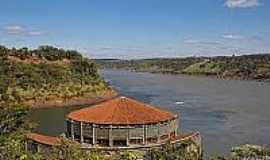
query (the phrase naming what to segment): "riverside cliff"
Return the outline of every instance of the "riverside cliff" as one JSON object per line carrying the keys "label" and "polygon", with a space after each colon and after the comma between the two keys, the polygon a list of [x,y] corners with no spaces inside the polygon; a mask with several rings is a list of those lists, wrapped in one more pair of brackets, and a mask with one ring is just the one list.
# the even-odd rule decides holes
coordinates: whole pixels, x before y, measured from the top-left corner
{"label": "riverside cliff", "polygon": [[14,48],[10,49],[0,45],[0,104],[24,104],[36,107],[71,105],[84,104],[92,103],[115,96],[116,94],[98,74],[96,65],[91,59],[84,57],[77,51],[60,49],[49,46],[42,46],[37,49],[31,50],[27,48],[16,49]]}

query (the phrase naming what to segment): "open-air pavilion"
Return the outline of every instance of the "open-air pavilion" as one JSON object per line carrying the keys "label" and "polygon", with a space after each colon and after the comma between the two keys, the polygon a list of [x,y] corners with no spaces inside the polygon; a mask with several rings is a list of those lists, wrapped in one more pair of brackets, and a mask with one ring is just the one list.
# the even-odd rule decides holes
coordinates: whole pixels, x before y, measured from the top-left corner
{"label": "open-air pavilion", "polygon": [[[125,97],[119,97],[74,111],[68,114],[66,118],[67,125],[66,134],[65,134],[67,138],[79,144],[82,149],[96,149],[111,153],[125,150],[146,152],[145,151],[154,148],[159,148],[164,145],[169,141],[171,144],[176,146],[181,144],[187,140],[194,142],[189,148],[189,150],[194,151],[201,155],[201,138],[199,132],[194,132],[187,134],[180,134],[178,130],[178,120],[179,116],[150,105]],[[52,147],[61,145],[63,138],[59,137],[54,137],[33,133],[27,135],[28,140],[26,142],[26,149],[35,152],[43,152],[47,153],[51,151]]]}
{"label": "open-air pavilion", "polygon": [[112,147],[116,146],[144,145],[151,143],[159,143],[172,137],[176,137],[177,133],[177,120],[178,116],[166,111],[161,110],[156,107],[151,106],[126,97],[119,97],[114,99],[86,108],[72,112],[67,116],[67,136],[74,140],[84,144],[87,144]]}

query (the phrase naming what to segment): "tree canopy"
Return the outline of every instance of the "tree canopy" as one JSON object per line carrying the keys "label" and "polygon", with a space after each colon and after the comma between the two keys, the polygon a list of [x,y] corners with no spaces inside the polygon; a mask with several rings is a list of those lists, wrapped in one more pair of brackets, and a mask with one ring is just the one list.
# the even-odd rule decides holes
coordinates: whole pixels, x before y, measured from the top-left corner
{"label": "tree canopy", "polygon": [[9,49],[3,46],[0,46],[0,104],[7,103],[18,103],[35,101],[45,101],[53,99],[64,99],[89,95],[96,96],[108,90],[108,86],[102,78],[98,74],[96,65],[91,59],[84,57],[77,51],[60,49],[49,46],[42,46],[37,49],[31,50],[27,48],[14,49],[16,48]]}

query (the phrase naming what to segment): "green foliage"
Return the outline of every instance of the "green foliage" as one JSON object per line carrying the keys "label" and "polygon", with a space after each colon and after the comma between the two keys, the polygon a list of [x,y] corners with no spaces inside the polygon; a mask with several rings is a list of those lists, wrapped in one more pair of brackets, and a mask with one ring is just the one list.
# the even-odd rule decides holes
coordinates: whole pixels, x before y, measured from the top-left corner
{"label": "green foliage", "polygon": [[126,69],[134,71],[144,71],[156,73],[186,74],[213,75],[222,78],[247,79],[270,80],[270,54],[260,54],[256,55],[251,55],[235,56],[227,57],[223,56],[217,57],[199,57],[177,58],[158,58],[152,59],[130,60],[104,59],[96,60],[99,67],[104,68],[109,68]]}
{"label": "green foliage", "polygon": [[4,47],[0,47],[0,104],[10,103],[17,104],[30,101],[35,102],[41,102],[53,99],[66,99],[79,96],[97,96],[104,93],[108,89],[108,85],[104,81],[98,74],[97,69],[93,61],[87,58],[83,58],[77,51],[67,50],[60,49],[48,46],[42,46],[35,50],[28,50],[27,48],[17,49],[8,49]]}
{"label": "green foliage", "polygon": [[53,153],[49,155],[45,155],[47,159],[52,160],[103,160],[104,158],[99,152],[93,151],[85,151],[81,149],[79,144],[68,139],[62,139],[61,143],[60,145],[55,147]]}
{"label": "green foliage", "polygon": [[24,138],[25,132],[26,131],[21,130],[20,131],[12,132],[8,135],[2,136],[0,136],[0,160],[41,160],[42,158],[42,156],[38,154],[34,154],[27,152],[26,151],[24,147],[25,137]]}
{"label": "green foliage", "polygon": [[184,68],[183,73],[194,74],[199,74],[212,75],[216,75],[220,73],[221,72],[221,68],[218,64],[211,61],[206,60],[202,62],[195,63],[191,65],[185,69]]}
{"label": "green foliage", "polygon": [[29,123],[25,123],[28,121],[26,121],[29,109],[27,107],[19,105],[14,105],[16,106],[0,106],[0,135],[6,135],[10,133],[15,132],[21,129],[22,127],[30,129]]}
{"label": "green foliage", "polygon": [[231,153],[232,151],[232,155],[233,159],[259,159],[270,160],[270,149],[265,147],[255,145],[251,145],[248,144],[240,146],[236,147],[233,147]]}
{"label": "green foliage", "polygon": [[189,151],[188,149],[191,145],[195,145],[196,144],[192,141],[190,140],[182,142],[180,145],[178,145],[176,146],[169,143],[160,149],[154,149],[147,152],[144,158],[146,160],[196,160],[200,158],[200,154],[199,156],[198,153],[192,150]]}
{"label": "green foliage", "polygon": [[256,145],[244,144],[246,145],[236,146],[238,147],[233,147],[231,151],[231,156],[226,157],[222,156],[218,156],[218,157],[211,158],[211,160],[250,160],[270,160],[270,149],[266,147]]}
{"label": "green foliage", "polygon": [[126,151],[125,152],[118,155],[117,154],[115,158],[114,156],[114,160],[136,160],[140,158],[141,156],[142,158],[142,155],[136,152]]}
{"label": "green foliage", "polygon": [[27,107],[23,106],[15,105],[17,106],[1,106],[0,109],[0,160],[40,160],[41,156],[36,154],[32,154],[25,151],[24,146],[25,136],[24,136],[32,127],[31,123],[29,123],[26,119],[29,110]]}

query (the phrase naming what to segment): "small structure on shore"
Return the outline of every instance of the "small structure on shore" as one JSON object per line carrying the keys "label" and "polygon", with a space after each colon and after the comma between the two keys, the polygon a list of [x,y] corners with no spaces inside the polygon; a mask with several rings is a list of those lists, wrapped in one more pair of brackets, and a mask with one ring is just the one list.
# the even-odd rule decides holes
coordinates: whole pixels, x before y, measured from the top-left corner
{"label": "small structure on shore", "polygon": [[[169,141],[173,144],[181,143],[181,141],[188,138],[193,139],[201,147],[201,138],[198,132],[184,135],[178,133],[178,116],[169,112],[157,108],[141,102],[125,97],[118,97],[89,107],[74,111],[67,115],[67,128],[66,135],[68,138],[81,144],[81,148],[86,149],[98,149],[108,151],[131,150],[148,150],[152,148],[160,147]],[[39,151],[39,145],[48,146],[57,145],[60,139],[50,138],[51,137],[34,134],[30,134],[28,137],[30,143],[27,148],[33,150],[33,143],[38,147],[34,151]]]}
{"label": "small structure on shore", "polygon": [[72,112],[67,117],[67,135],[72,139],[84,143],[95,145],[114,147],[116,146],[144,145],[148,143],[158,143],[161,141],[177,136],[177,115],[173,115],[172,113],[164,111],[143,103],[124,97],[119,97],[97,105],[92,107],[86,108]]}

